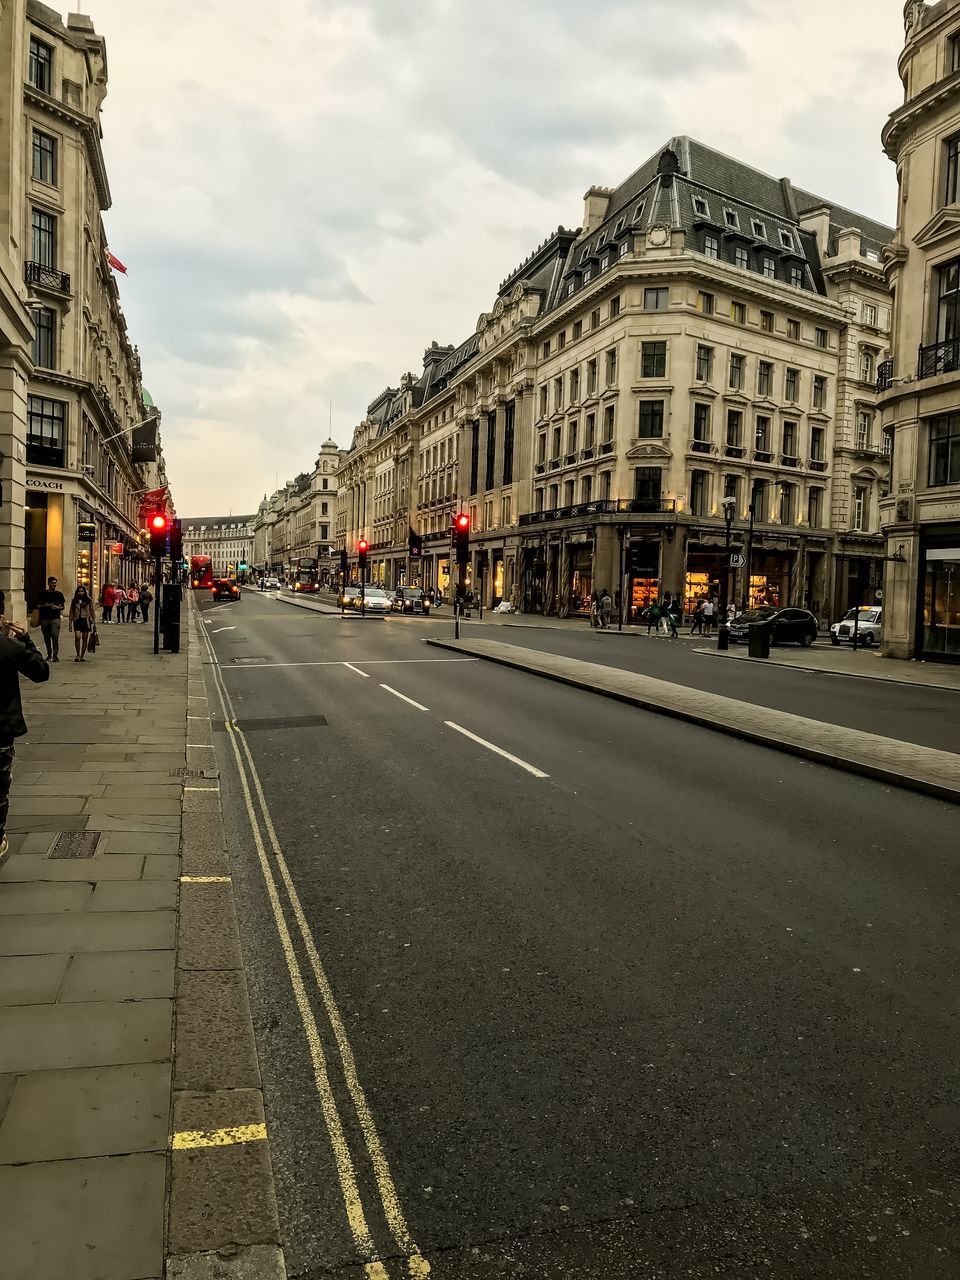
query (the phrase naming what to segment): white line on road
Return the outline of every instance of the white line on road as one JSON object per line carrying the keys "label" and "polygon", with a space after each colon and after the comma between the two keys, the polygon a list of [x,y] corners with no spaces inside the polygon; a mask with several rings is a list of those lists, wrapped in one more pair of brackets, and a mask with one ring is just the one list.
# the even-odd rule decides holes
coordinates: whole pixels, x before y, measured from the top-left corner
{"label": "white line on road", "polygon": [[347,668],[353,671],[364,678],[370,678],[368,673],[365,672],[348,662],[343,662],[342,665]]}
{"label": "white line on road", "polygon": [[464,728],[453,722],[445,721],[445,725],[515,764],[536,777],[542,779],[549,778],[549,775],[498,746]]}
{"label": "white line on road", "polygon": [[[268,663],[246,667],[235,667],[223,668],[225,673],[232,674],[243,671],[256,671],[261,672],[268,671],[278,668],[302,667],[341,666],[350,665],[340,660]],[[412,659],[390,660],[367,660],[367,665],[401,665],[409,663],[452,663],[479,662],[477,658],[462,658],[458,659]]]}
{"label": "white line on road", "polygon": [[393,695],[419,710],[426,713],[430,709],[410,698],[386,684],[381,683],[380,687]]}
{"label": "white line on road", "polygon": [[236,626],[227,626],[218,628],[210,633],[212,635],[219,634],[220,632],[233,630],[236,629]]}

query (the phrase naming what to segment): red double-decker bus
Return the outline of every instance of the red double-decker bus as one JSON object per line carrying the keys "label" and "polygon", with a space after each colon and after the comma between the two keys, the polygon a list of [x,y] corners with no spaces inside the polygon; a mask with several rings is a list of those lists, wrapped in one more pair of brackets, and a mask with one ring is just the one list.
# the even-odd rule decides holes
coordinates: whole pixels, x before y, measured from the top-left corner
{"label": "red double-decker bus", "polygon": [[192,588],[209,589],[213,587],[213,577],[211,556],[192,556],[190,562],[190,579]]}

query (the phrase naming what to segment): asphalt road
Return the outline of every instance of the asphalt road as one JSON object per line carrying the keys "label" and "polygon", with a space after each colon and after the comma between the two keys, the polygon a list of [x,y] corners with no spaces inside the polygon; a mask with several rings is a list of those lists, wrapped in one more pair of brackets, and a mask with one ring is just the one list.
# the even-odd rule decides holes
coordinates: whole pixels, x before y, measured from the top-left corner
{"label": "asphalt road", "polygon": [[[402,1264],[396,1213],[439,1280],[689,1277],[954,1277],[960,1274],[956,938],[957,809],[487,663],[459,661],[421,644],[423,624],[317,616],[252,594],[205,615],[233,713],[251,753],[278,845],[257,856],[228,732],[216,734],[290,1280],[375,1275],[358,1265],[357,1203],[391,1278],[418,1274]],[[287,898],[281,905],[306,982],[298,1004],[262,868],[271,876],[287,868],[324,975],[319,979]],[[314,1017],[331,1088],[325,1096],[303,1027]],[[344,1193],[344,1148],[356,1178],[356,1197]],[[331,1100],[344,1138],[331,1140]],[[247,769],[257,821],[265,820]]]}

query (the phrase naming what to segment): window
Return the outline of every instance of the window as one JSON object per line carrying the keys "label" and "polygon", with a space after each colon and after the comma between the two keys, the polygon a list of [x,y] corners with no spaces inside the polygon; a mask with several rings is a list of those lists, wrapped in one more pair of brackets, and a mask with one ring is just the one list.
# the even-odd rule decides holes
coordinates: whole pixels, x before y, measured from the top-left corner
{"label": "window", "polygon": [[621,216],[618,220],[615,227],[614,232],[614,236],[618,235],[622,231],[625,224],[625,216]]}
{"label": "window", "polygon": [[575,404],[579,403],[580,397],[580,366],[573,368],[570,372],[570,403]]}
{"label": "window", "polygon": [[871,447],[872,431],[872,415],[866,411],[862,411],[857,414],[855,441],[855,449],[863,451],[867,450]]}
{"label": "window", "polygon": [[581,503],[586,504],[592,502],[592,485],[593,481],[591,476],[588,475],[583,477],[581,484],[581,495],[580,499]]}
{"label": "window", "polygon": [[744,384],[745,356],[738,354],[731,354],[729,368],[729,386],[731,390],[742,390]]}
{"label": "window", "polygon": [[864,532],[868,531],[869,513],[869,489],[863,485],[855,485],[853,489],[852,520],[852,527],[855,531]]}
{"label": "window", "polygon": [[551,349],[551,344],[549,339],[543,342],[542,351],[542,358],[546,359],[549,357]]}
{"label": "window", "polygon": [[603,430],[603,443],[608,444],[613,441],[615,432],[615,406],[611,404],[606,407],[604,411]]}
{"label": "window", "polygon": [[491,490],[495,484],[496,436],[496,413],[490,413],[487,418],[486,454],[485,465],[485,490]]}
{"label": "window", "polygon": [[591,413],[586,416],[585,427],[584,448],[588,449],[593,447],[595,442],[595,423],[596,421],[595,414]]}
{"label": "window", "polygon": [[761,326],[761,331],[769,333],[774,332],[774,314],[765,310],[761,310],[760,316]]}
{"label": "window", "polygon": [[471,426],[470,490],[470,495],[478,492],[479,472],[479,447],[480,425],[478,421],[474,421]]}
{"label": "window", "polygon": [[752,484],[751,497],[751,507],[754,519],[761,522],[767,519],[767,481],[762,479],[755,479]]}
{"label": "window", "polygon": [[754,219],[751,224],[753,235],[759,239],[766,239],[766,230],[765,225],[761,220]]}
{"label": "window", "polygon": [[793,287],[802,288],[804,284],[804,269],[796,265],[790,266],[790,283]]}
{"label": "window", "polygon": [[578,425],[577,419],[572,419],[568,424],[568,443],[567,454],[574,454],[577,449]]}
{"label": "window", "polygon": [[[643,342],[641,350],[641,377],[646,378],[664,378],[666,374],[666,342]],[[701,347],[698,351],[698,369],[699,367],[699,351]]]}
{"label": "window", "polygon": [[868,326],[873,327],[877,327],[878,313],[876,305],[872,304],[863,304],[863,323]]}
{"label": "window", "polygon": [[643,214],[645,206],[645,201],[641,201],[636,207],[633,219],[634,222],[639,221]]}
{"label": "window", "polygon": [[669,292],[668,288],[657,287],[644,289],[644,311],[661,311],[667,309],[669,304]]}
{"label": "window", "polygon": [[734,512],[738,504],[739,496],[739,479],[736,475],[730,474],[724,475],[723,494],[724,499],[734,499]]}
{"label": "window", "polygon": [[66,406],[63,402],[42,397],[30,395],[28,401],[27,461],[42,465],[63,465],[63,444]]}
{"label": "window", "polygon": [[572,507],[574,500],[574,486],[575,482],[572,478],[564,481],[563,492],[563,507]]}
{"label": "window", "polygon": [[758,367],[758,395],[768,397],[772,395],[772,386],[774,366],[771,362],[764,361],[760,361]]}
{"label": "window", "polygon": [[739,246],[734,249],[734,266],[745,270],[749,268],[749,254],[745,247]]}
{"label": "window", "polygon": [[792,249],[794,244],[793,239],[790,232],[782,229],[779,232],[779,237],[781,245],[787,249]]}
{"label": "window", "polygon": [[800,371],[794,368],[787,368],[785,372],[785,378],[784,389],[785,399],[790,403],[797,403],[799,399]]}
{"label": "window", "polygon": [[736,323],[742,325],[746,323],[746,305],[738,302],[731,302],[731,319]]}
{"label": "window", "polygon": [[764,256],[762,262],[762,271],[764,276],[769,279],[777,279],[776,260],[769,256]]}
{"label": "window", "polygon": [[39,308],[34,313],[34,337],[32,355],[34,364],[40,367],[51,369],[56,367],[55,355],[56,351],[56,314],[51,308]]}
{"label": "window", "polygon": [[946,141],[945,146],[946,155],[945,164],[945,186],[943,203],[947,205],[955,203],[960,199],[960,135],[956,135]]}
{"label": "window", "polygon": [[55,216],[35,207],[32,211],[32,255],[33,261],[45,267],[54,268],[56,264],[56,225],[57,221]]}
{"label": "window", "polygon": [[726,431],[726,444],[728,448],[742,448],[742,436],[743,414],[738,410],[729,410],[727,414]]}
{"label": "window", "polygon": [[597,394],[598,364],[597,359],[592,359],[587,366],[587,392],[588,396],[593,396]]}
{"label": "window", "polygon": [[948,38],[947,57],[946,61],[947,73],[950,74],[954,73],[960,69],[960,35],[956,34]]}
{"label": "window", "polygon": [[600,312],[598,308],[591,312],[590,325],[591,329],[597,329],[600,324]]}
{"label": "window", "polygon": [[542,418],[546,417],[548,413],[548,386],[545,384],[539,388],[539,417]]}
{"label": "window", "polygon": [[710,258],[720,259],[720,241],[717,236],[707,233],[704,237],[704,255]]}
{"label": "window", "polygon": [[558,351],[564,349],[566,345],[566,331],[561,331],[558,335],[557,341],[558,343]]}
{"label": "window", "polygon": [[787,336],[792,340],[799,341],[801,337],[801,329],[800,322],[794,319],[787,319]]}
{"label": "window", "polygon": [[697,307],[701,314],[710,315],[714,315],[714,294],[700,291],[698,294]]}
{"label": "window", "polygon": [[960,414],[953,413],[936,417],[930,420],[929,435],[930,440],[928,482],[931,487],[960,483]]}
{"label": "window", "polygon": [[826,400],[826,377],[815,375],[813,379],[812,390],[812,407],[815,409],[824,409]]}
{"label": "window", "polygon": [[810,455],[812,461],[824,461],[824,456],[825,430],[821,427],[811,427],[810,445],[811,451]]}
{"label": "window", "polygon": [[812,528],[820,528],[822,520],[822,504],[823,490],[820,488],[810,488],[808,495],[808,500],[807,523]]}
{"label": "window", "polygon": [[782,452],[784,457],[796,459],[797,455],[797,446],[798,424],[792,421],[786,421],[783,425],[783,442]]}
{"label": "window", "polygon": [[28,76],[31,85],[41,91],[48,94],[52,94],[52,65],[53,53],[52,48],[34,37],[30,38]]}
{"label": "window", "polygon": [[796,505],[796,485],[789,483],[783,483],[780,487],[780,524],[789,525],[795,523]]}
{"label": "window", "polygon": [[562,431],[560,426],[553,428],[552,439],[552,446],[551,459],[558,459],[561,453],[562,439]]}
{"label": "window", "polygon": [[875,379],[875,365],[874,356],[871,351],[865,349],[861,350],[860,365],[860,380],[867,383],[873,383]]}
{"label": "window", "polygon": [[634,497],[638,502],[654,504],[659,508],[662,489],[662,472],[660,467],[639,467],[635,469]]}
{"label": "window", "polygon": [[696,214],[702,216],[709,216],[709,207],[707,201],[701,197],[693,196],[693,207]]}
{"label": "window", "polygon": [[[960,259],[956,259],[938,269],[939,283],[939,294],[937,324],[937,342],[944,342],[953,340],[960,336]],[[936,369],[940,371],[952,371],[955,366],[952,358],[944,370]]]}
{"label": "window", "polygon": [[734,211],[724,207],[724,219],[726,226],[736,230],[739,230],[739,221],[738,214]]}
{"label": "window", "polygon": [[35,180],[51,185],[56,185],[56,139],[52,136],[37,129],[33,129],[32,158],[32,175]]}
{"label": "window", "polygon": [[697,348],[696,363],[696,377],[698,381],[710,382],[712,377],[714,349],[710,346],[699,344]]}
{"label": "window", "polygon": [[611,319],[615,318],[620,314],[621,308],[621,300],[620,295],[611,299],[610,304],[609,315]]}
{"label": "window", "polygon": [[612,472],[606,471],[601,473],[599,478],[600,482],[600,496],[601,500],[609,500],[611,496],[612,476]]}
{"label": "window", "polygon": [[694,403],[693,437],[694,445],[708,443],[711,437],[711,405],[704,403]]}
{"label": "window", "polygon": [[575,341],[581,339],[583,326],[581,320],[576,320],[573,325],[572,336],[572,340]]}
{"label": "window", "polygon": [[757,416],[755,424],[755,447],[757,451],[762,452],[769,453],[770,449],[771,431],[771,420],[769,416]]}
{"label": "window", "polygon": [[823,328],[817,328],[815,331],[815,338],[816,346],[821,349],[827,349],[828,345],[828,331]]}
{"label": "window", "polygon": [[545,463],[546,457],[546,447],[547,437],[546,432],[540,432],[538,436],[537,455],[537,463],[541,464]]}
{"label": "window", "polygon": [[629,239],[625,239],[620,242],[618,250],[618,257],[622,258],[626,256],[630,248]]}
{"label": "window", "polygon": [[703,516],[707,514],[709,497],[709,474],[703,471],[696,470],[691,473],[691,493],[690,502],[691,512],[697,516]]}
{"label": "window", "polygon": [[554,379],[554,412],[559,411],[563,403],[563,379],[561,375]]}
{"label": "window", "polygon": [[638,434],[641,439],[662,438],[663,434],[664,410],[664,400],[647,400],[640,402]]}

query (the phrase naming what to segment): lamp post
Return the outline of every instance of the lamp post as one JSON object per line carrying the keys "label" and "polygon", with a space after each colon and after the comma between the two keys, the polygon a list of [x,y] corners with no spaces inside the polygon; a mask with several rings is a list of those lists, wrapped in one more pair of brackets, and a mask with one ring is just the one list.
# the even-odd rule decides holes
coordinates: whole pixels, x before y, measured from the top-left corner
{"label": "lamp post", "polygon": [[730,558],[731,554],[731,537],[732,521],[736,500],[733,496],[722,499],[721,504],[725,525],[725,546],[721,577],[720,623],[718,630],[718,650],[727,650],[729,645],[728,615]]}

